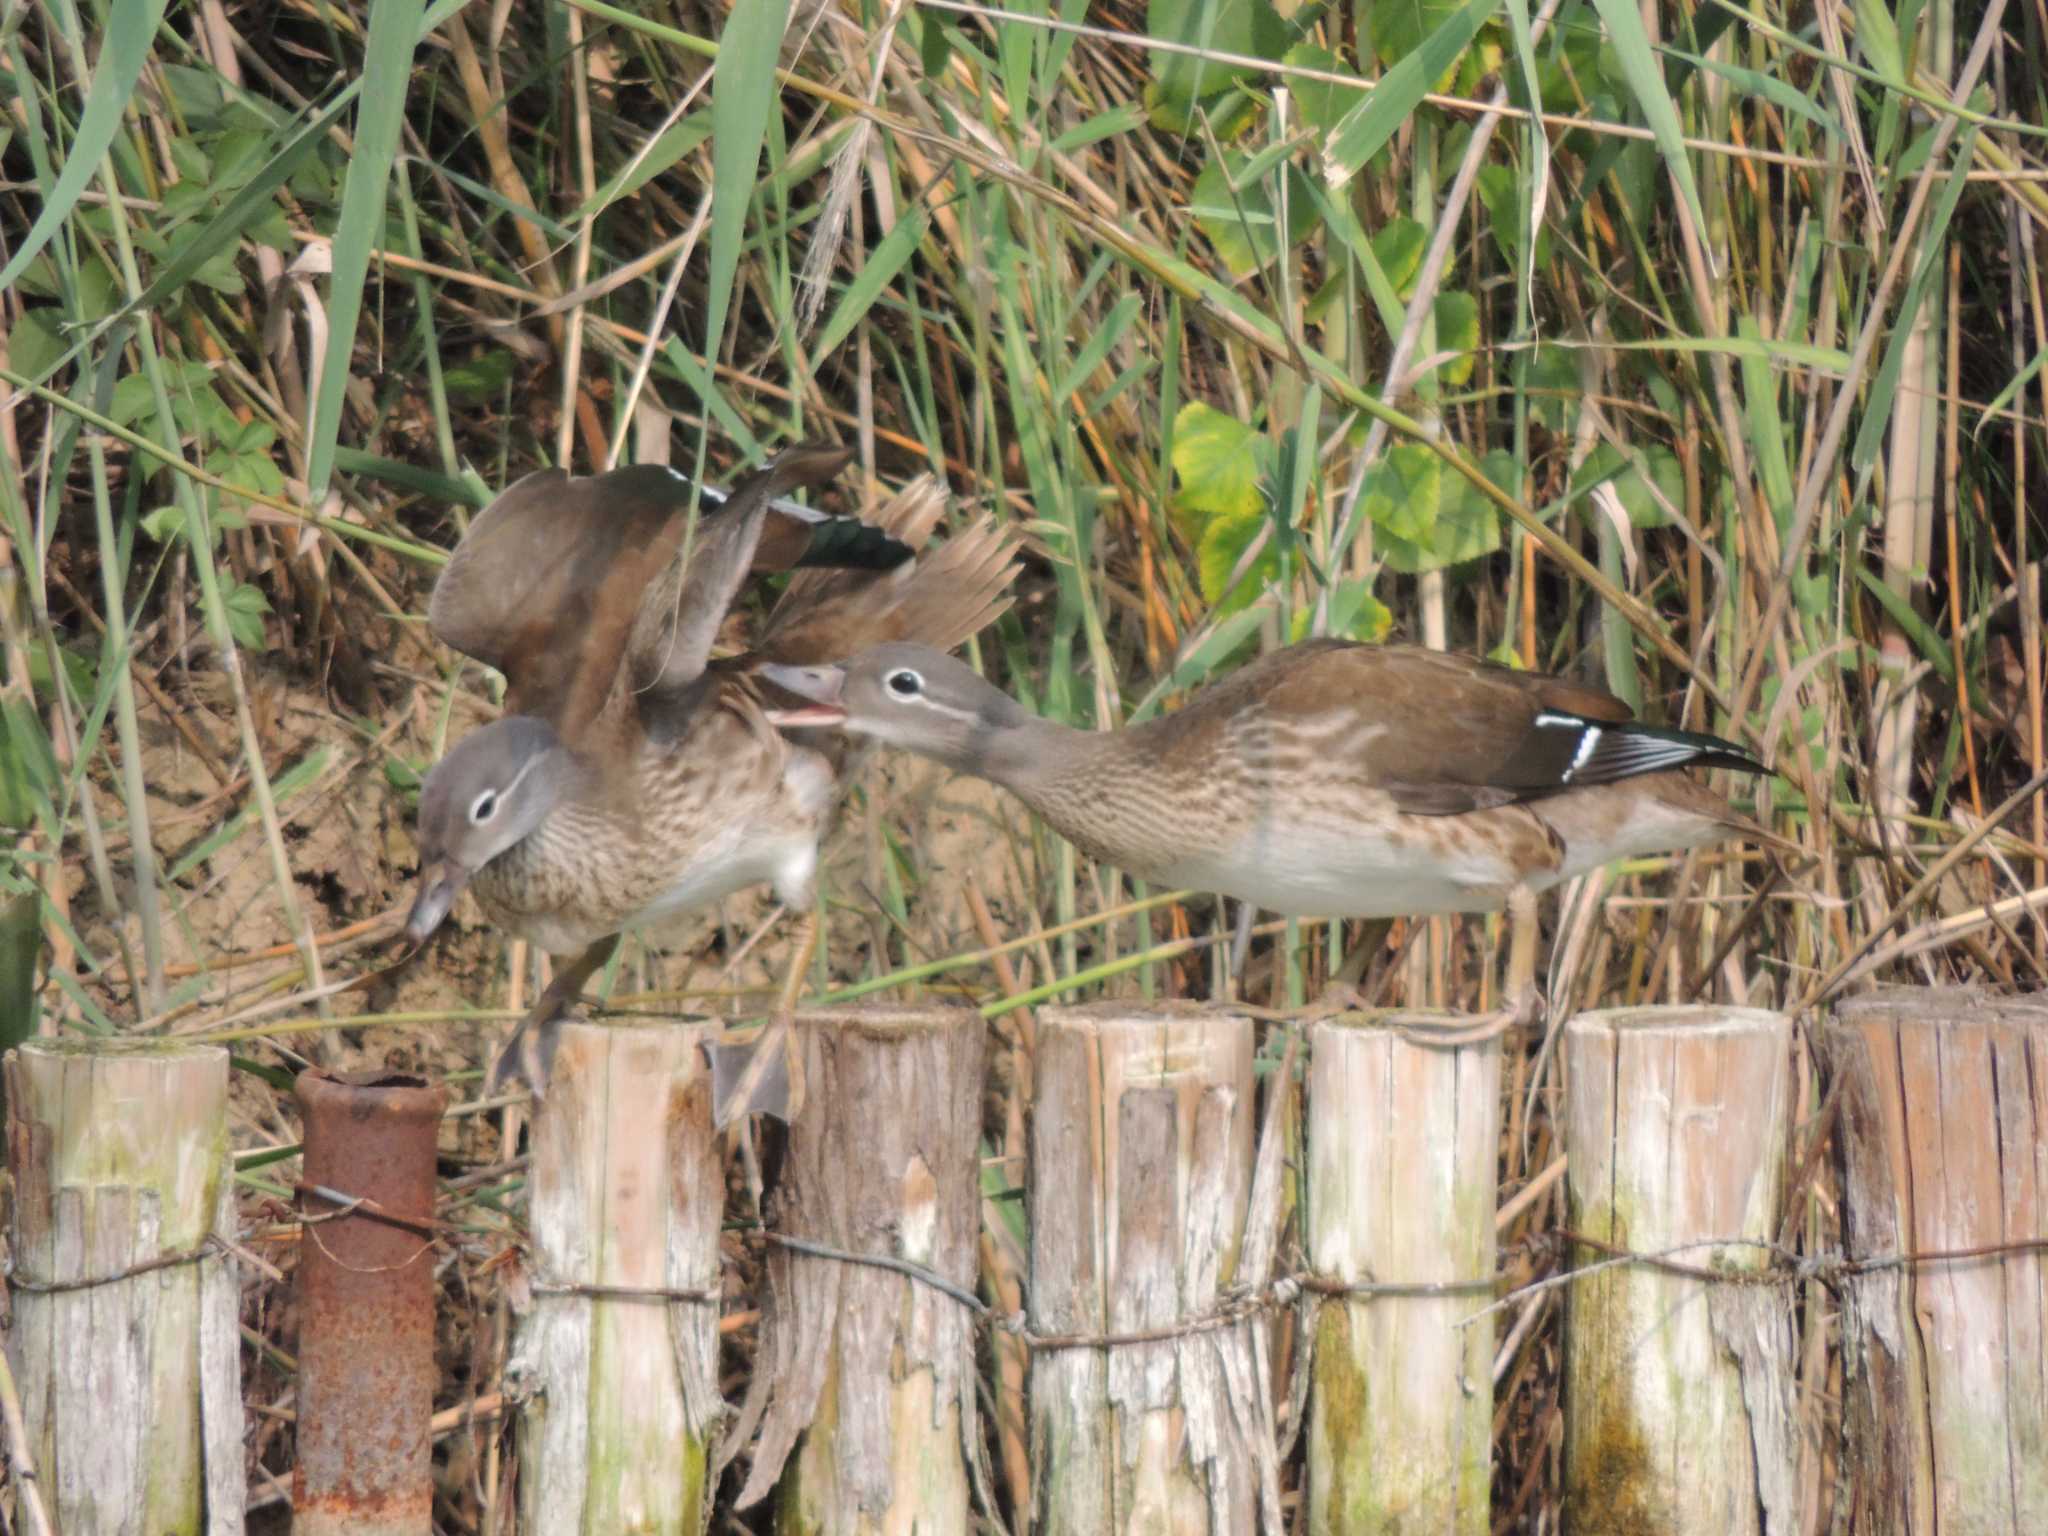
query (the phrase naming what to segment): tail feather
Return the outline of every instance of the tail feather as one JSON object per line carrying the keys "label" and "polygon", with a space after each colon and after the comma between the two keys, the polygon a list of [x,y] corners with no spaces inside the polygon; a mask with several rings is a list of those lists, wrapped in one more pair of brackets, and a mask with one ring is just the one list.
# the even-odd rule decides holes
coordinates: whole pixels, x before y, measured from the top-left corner
{"label": "tail feather", "polygon": [[[945,651],[959,646],[1006,610],[1012,600],[1007,590],[1018,570],[1015,532],[988,516],[940,545],[922,550],[914,562],[881,577],[849,572],[812,571],[796,574],[764,624],[754,651],[764,659],[794,665],[813,665],[838,661],[890,640],[913,640]],[[905,545],[923,547],[944,509],[947,496],[938,481],[927,474],[905,486],[869,520]]]}
{"label": "tail feather", "polygon": [[1599,725],[1591,748],[1575,763],[1569,782],[1582,784],[1606,782],[1664,769],[1687,766],[1727,768],[1742,772],[1766,773],[1770,770],[1733,743],[1709,734],[1629,723],[1624,725]]}

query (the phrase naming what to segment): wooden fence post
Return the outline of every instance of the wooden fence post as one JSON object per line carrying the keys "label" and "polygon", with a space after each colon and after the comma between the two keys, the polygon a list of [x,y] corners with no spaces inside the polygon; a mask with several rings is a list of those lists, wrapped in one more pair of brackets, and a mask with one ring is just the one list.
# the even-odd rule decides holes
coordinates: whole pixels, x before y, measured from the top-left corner
{"label": "wooden fence post", "polygon": [[767,1255],[770,1297],[757,1373],[766,1375],[773,1392],[740,1505],[763,1498],[779,1480],[777,1530],[834,1536],[914,1530],[927,1536],[966,1536],[972,1529],[968,1446],[977,1446],[975,1318],[968,1304],[898,1270],[823,1256],[815,1248],[876,1257],[933,1272],[973,1300],[980,1228],[980,1145],[986,1028],[978,1012],[960,1007],[875,1005],[804,1013],[797,1022],[808,1099],[789,1131],[787,1155],[770,1199],[771,1241]]}
{"label": "wooden fence post", "polygon": [[[1739,1536],[1793,1531],[1797,1515],[1790,1283],[1742,1283],[1741,1275],[1769,1265],[1763,1244],[1776,1239],[1788,1151],[1790,1021],[1785,1015],[1749,1009],[1701,1006],[1617,1009],[1581,1014],[1565,1026],[1567,1198],[1575,1267],[1589,1271],[1569,1286],[1565,1338],[1563,1515],[1567,1532]],[[1662,1254],[1693,1272],[1612,1260],[1627,1252]]]}
{"label": "wooden fence post", "polygon": [[1896,988],[1842,1002],[1820,1037],[1821,1056],[1840,1109],[1836,1141],[1841,1166],[1846,1257],[1879,1262],[1843,1277],[1844,1474],[1852,1532],[2048,1531],[2048,1265],[2039,1249],[1900,1264],[1883,1262],[1899,1255],[1953,1253],[2037,1240],[2048,1233],[2048,998],[2013,999],[1964,988]]}
{"label": "wooden fence post", "polygon": [[1255,1109],[1252,1024],[1242,1016],[1191,1005],[1117,1002],[1039,1012],[1030,1168],[1031,1246],[1030,1326],[1037,1336],[1163,1335],[1155,1340],[1102,1347],[1034,1347],[1030,1386],[1037,1531],[1054,1536],[1150,1531],[1251,1532],[1260,1512],[1257,1454],[1250,1441],[1265,1420],[1244,1397],[1266,1383],[1248,1380],[1231,1354],[1243,1345],[1234,1328],[1173,1334],[1176,1325],[1212,1312],[1237,1271],[1251,1181]]}
{"label": "wooden fence post", "polygon": [[27,1042],[7,1056],[8,1157],[13,1177],[13,1329],[9,1342],[42,1501],[64,1536],[145,1531],[152,1536],[240,1536],[246,1499],[236,1276],[226,1253],[209,1242],[214,1233],[232,1241],[235,1230],[227,1114],[228,1057],[221,1048],[135,1041],[46,1039]]}
{"label": "wooden fence post", "polygon": [[1443,1294],[1329,1297],[1317,1311],[1308,1424],[1308,1529],[1316,1536],[1417,1531],[1478,1536],[1490,1527],[1492,1317],[1457,1326],[1492,1301],[1499,1152],[1501,1048],[1498,1038],[1453,1048],[1419,1043],[1364,1014],[1319,1022],[1311,1028],[1306,1107],[1307,1162],[1305,1223],[1309,1264],[1318,1276],[1335,1281],[1451,1285]]}
{"label": "wooden fence post", "polygon": [[525,1536],[593,1536],[626,1530],[653,1536],[695,1536],[708,1528],[715,1479],[711,1462],[724,1411],[716,1373],[724,1167],[713,1126],[709,1079],[701,1049],[712,1027],[698,1022],[610,1023],[563,1023],[550,1079],[534,1120],[531,1161],[532,1305],[522,1320],[506,1376],[520,1400],[520,1510]]}

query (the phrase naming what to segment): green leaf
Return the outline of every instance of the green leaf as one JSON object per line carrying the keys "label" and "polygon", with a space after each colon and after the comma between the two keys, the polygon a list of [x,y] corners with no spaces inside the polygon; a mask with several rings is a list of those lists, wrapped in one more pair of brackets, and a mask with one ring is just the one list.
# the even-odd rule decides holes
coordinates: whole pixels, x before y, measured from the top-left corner
{"label": "green leaf", "polygon": [[307,438],[309,500],[318,505],[327,493],[372,253],[382,248],[390,169],[399,144],[423,8],[421,0],[371,0],[366,30],[363,78],[357,113],[354,149],[349,161],[333,245],[328,304],[329,332]]}
{"label": "green leaf", "polygon": [[1900,36],[1890,8],[1881,0],[1855,0],[1854,8],[1857,20],[1857,46],[1874,70],[1884,79],[1893,84],[1905,84],[1905,74]]}
{"label": "green leaf", "polygon": [[701,110],[689,114],[663,132],[655,141],[623,167],[611,183],[599,190],[587,212],[592,213],[607,207],[617,200],[630,196],[656,177],[671,168],[711,136],[711,113]]}
{"label": "green leaf", "polygon": [[[1231,272],[1239,278],[1272,262],[1279,253],[1278,218],[1273,199],[1273,181],[1265,176],[1249,180],[1242,174],[1249,158],[1237,151],[1226,151],[1221,162],[1213,160],[1198,175],[1189,199],[1189,210]],[[1302,172],[1290,165],[1275,173],[1287,178],[1287,227],[1284,241],[1290,249],[1311,234],[1317,222],[1316,206]]]}
{"label": "green leaf", "polygon": [[1632,95],[1652,132],[1669,173],[1689,209],[1696,228],[1707,228],[1676,107],[1665,87],[1664,78],[1640,14],[1632,0],[1592,0],[1604,23]]}
{"label": "green leaf", "polygon": [[[1368,583],[1355,579],[1345,579],[1333,586],[1329,594],[1327,634],[1373,643],[1382,642],[1393,627],[1393,613],[1375,597]],[[1306,638],[1314,615],[1314,605],[1303,605],[1294,615],[1291,637],[1297,643]]]}
{"label": "green leaf", "polygon": [[1259,489],[1261,436],[1249,426],[1199,401],[1185,406],[1175,419],[1171,460],[1179,483],[1174,498],[1174,509],[1188,516],[1189,529],[1197,535],[1211,518],[1257,516],[1263,514],[1263,500]]}
{"label": "green leaf", "polygon": [[[712,103],[713,187],[704,329],[707,364],[718,348],[725,327],[769,118],[778,97],[777,69],[788,16],[788,0],[735,0],[724,26],[713,70]],[[711,374],[707,365],[707,387],[715,392]]]}
{"label": "green leaf", "polygon": [[1368,29],[1375,55],[1383,66],[1390,68],[1421,47],[1425,39],[1459,11],[1457,0],[1376,0],[1369,8]]}
{"label": "green leaf", "polygon": [[1501,0],[1470,0],[1461,8],[1451,13],[1412,51],[1406,53],[1357,104],[1350,109],[1329,136],[1324,149],[1325,180],[1340,185],[1358,172],[1420,107],[1424,96],[1449,72]]}
{"label": "green leaf", "polygon": [[10,367],[39,383],[60,364],[68,349],[58,329],[62,317],[55,308],[38,307],[23,311],[8,338],[8,361]]}
{"label": "green leaf", "polygon": [[[1290,77],[1288,83],[1298,112],[1303,122],[1322,133],[1330,130],[1354,104],[1369,92],[1345,88],[1331,82]],[[1314,44],[1302,43],[1290,48],[1284,56],[1284,62],[1291,66],[1334,74],[1351,74],[1348,67],[1336,54]]]}
{"label": "green leaf", "polygon": [[237,582],[223,595],[231,634],[239,647],[254,651],[267,648],[264,619],[271,611],[267,598],[260,589],[250,584]]}
{"label": "green leaf", "polygon": [[1371,238],[1372,249],[1388,281],[1392,284],[1397,295],[1404,301],[1410,297],[1427,248],[1429,234],[1420,223],[1408,217],[1397,217],[1384,224]]}
{"label": "green leaf", "polygon": [[1472,378],[1479,341],[1479,320],[1477,299],[1471,294],[1458,289],[1438,293],[1433,306],[1437,345],[1440,350],[1458,354],[1439,368],[1440,377],[1451,386],[1463,386]]}
{"label": "green leaf", "polygon": [[160,544],[167,544],[184,532],[186,521],[184,509],[178,505],[172,504],[160,507],[142,517],[139,522],[143,532],[154,541]]}
{"label": "green leaf", "polygon": [[910,14],[911,23],[917,27],[921,69],[928,80],[943,75],[949,66],[951,55],[951,46],[943,24],[943,18],[930,13],[913,10]]}
{"label": "green leaf", "polygon": [[1895,591],[1878,576],[1865,567],[1857,566],[1854,572],[1862,584],[1879,603],[1902,632],[1909,637],[1922,657],[1952,686],[1954,681],[1954,658],[1949,646],[1935,629],[1916,611],[1907,597]]}
{"label": "green leaf", "polygon": [[[1406,443],[1398,445],[1367,473],[1363,506],[1376,527],[1375,548],[1388,568],[1408,575],[1459,565],[1488,554],[1500,547],[1499,513],[1496,508],[1461,476],[1445,472],[1441,459],[1420,444]],[[1505,450],[1494,450],[1481,460],[1483,470],[1496,485],[1510,488],[1516,475],[1513,459]]]}
{"label": "green leaf", "polygon": [[166,0],[114,0],[102,26],[95,29],[101,44],[78,122],[57,175],[29,232],[20,240],[0,275],[0,290],[6,289],[72,214],[76,204],[113,143],[166,9]]}
{"label": "green leaf", "polygon": [[516,355],[507,349],[497,348],[482,352],[463,361],[443,366],[443,384],[449,403],[458,406],[474,406],[498,400],[516,370]]}
{"label": "green leaf", "polygon": [[[1146,30],[1151,38],[1211,52],[1278,60],[1289,45],[1288,29],[1267,0],[1148,0]],[[1196,108],[1228,89],[1251,72],[1245,67],[1184,53],[1159,51],[1151,55],[1155,77],[1145,94],[1153,125],[1164,132],[1184,134],[1194,129]]]}
{"label": "green leaf", "polygon": [[1238,611],[1256,599],[1279,574],[1278,552],[1270,539],[1243,576],[1233,585],[1230,581],[1250,543],[1268,526],[1268,518],[1262,509],[1244,513],[1216,516],[1205,526],[1198,550],[1200,585],[1204,598],[1219,615]]}
{"label": "green leaf", "polygon": [[1604,482],[1609,483],[1634,526],[1648,528],[1667,526],[1675,520],[1674,513],[1684,505],[1683,469],[1676,453],[1658,443],[1638,452],[1635,460],[1609,442],[1601,442],[1591,451],[1572,478],[1571,493],[1574,498],[1584,495]]}
{"label": "green leaf", "polygon": [[824,357],[835,350],[863,318],[891,281],[899,274],[920,245],[929,226],[929,215],[920,204],[907,210],[869,254],[820,333],[813,349],[813,357]]}

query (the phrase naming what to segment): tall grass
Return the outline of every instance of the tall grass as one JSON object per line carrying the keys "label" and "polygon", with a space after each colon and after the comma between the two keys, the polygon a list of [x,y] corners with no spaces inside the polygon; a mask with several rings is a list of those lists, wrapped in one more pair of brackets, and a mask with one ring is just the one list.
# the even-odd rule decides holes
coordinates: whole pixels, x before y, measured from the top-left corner
{"label": "tall grass", "polygon": [[[472,1061],[480,1038],[414,975],[318,1017],[371,963],[409,871],[408,794],[444,742],[491,712],[490,687],[424,636],[423,594],[470,511],[527,468],[659,455],[719,476],[803,434],[850,439],[882,483],[928,467],[1020,524],[1033,554],[1023,601],[976,652],[1033,709],[1098,728],[1155,711],[1256,649],[1311,631],[1414,638],[1598,679],[1650,717],[1733,735],[1777,766],[1755,810],[1814,857],[1777,884],[1733,854],[1615,871],[1611,901],[1561,905],[1551,983],[1559,1008],[1695,995],[1794,1006],[1883,977],[2041,982],[2048,957],[2041,608],[2048,58],[2034,17],[2002,6],[1642,9],[1606,0],[1316,8],[1199,0],[1117,5],[541,6],[51,2],[4,21],[4,540],[0,1032],[221,1028],[257,1059],[344,1048],[366,1022],[431,1032],[369,1047]],[[898,779],[874,778],[849,811],[822,989],[950,976],[1005,1021],[1024,998],[1210,985],[1206,909],[1158,900],[1132,913],[1117,882],[997,803],[974,802],[943,846]],[[1545,1500],[1554,1379],[1532,1348],[1505,1377],[1500,1514],[1516,1520]],[[1399,978],[1412,997],[1471,1007],[1489,998],[1497,923],[1438,923]],[[1247,994],[1284,1005],[1319,988],[1341,944],[1302,924],[1255,945]],[[740,987],[699,950],[630,956],[619,988]],[[527,978],[490,958],[468,1001],[510,1006]],[[1508,1154],[1511,1180],[1541,1168],[1541,1127]],[[1510,1080],[1531,1104],[1545,1058],[1533,1049]],[[458,1524],[497,1495],[450,1493]]]}

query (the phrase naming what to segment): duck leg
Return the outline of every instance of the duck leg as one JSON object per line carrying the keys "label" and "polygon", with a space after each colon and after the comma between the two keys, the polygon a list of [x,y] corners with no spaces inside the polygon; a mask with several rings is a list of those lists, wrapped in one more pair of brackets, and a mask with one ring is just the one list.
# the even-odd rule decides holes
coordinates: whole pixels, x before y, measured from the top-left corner
{"label": "duck leg", "polygon": [[797,1000],[819,937],[819,921],[815,908],[805,916],[796,952],[789,965],[774,1013],[751,1042],[713,1045],[710,1050],[715,1125],[720,1129],[745,1114],[758,1110],[788,1121],[801,1112],[804,1096],[802,1068],[792,1028]]}
{"label": "duck leg", "polygon": [[486,1078],[486,1094],[501,1094],[513,1079],[523,1076],[536,1096],[544,1094],[556,1047],[559,1022],[569,1015],[588,981],[608,962],[621,940],[615,933],[590,944],[575,960],[557,970],[548,987],[498,1050]]}
{"label": "duck leg", "polygon": [[1399,1018],[1406,1036],[1417,1043],[1449,1047],[1489,1040],[1517,1027],[1533,1026],[1545,1015],[1545,1001],[1537,979],[1536,953],[1539,930],[1536,893],[1526,885],[1518,884],[1509,891],[1506,904],[1509,944],[1501,1005],[1488,1013],[1447,1025],[1442,1016],[1404,1015]]}

